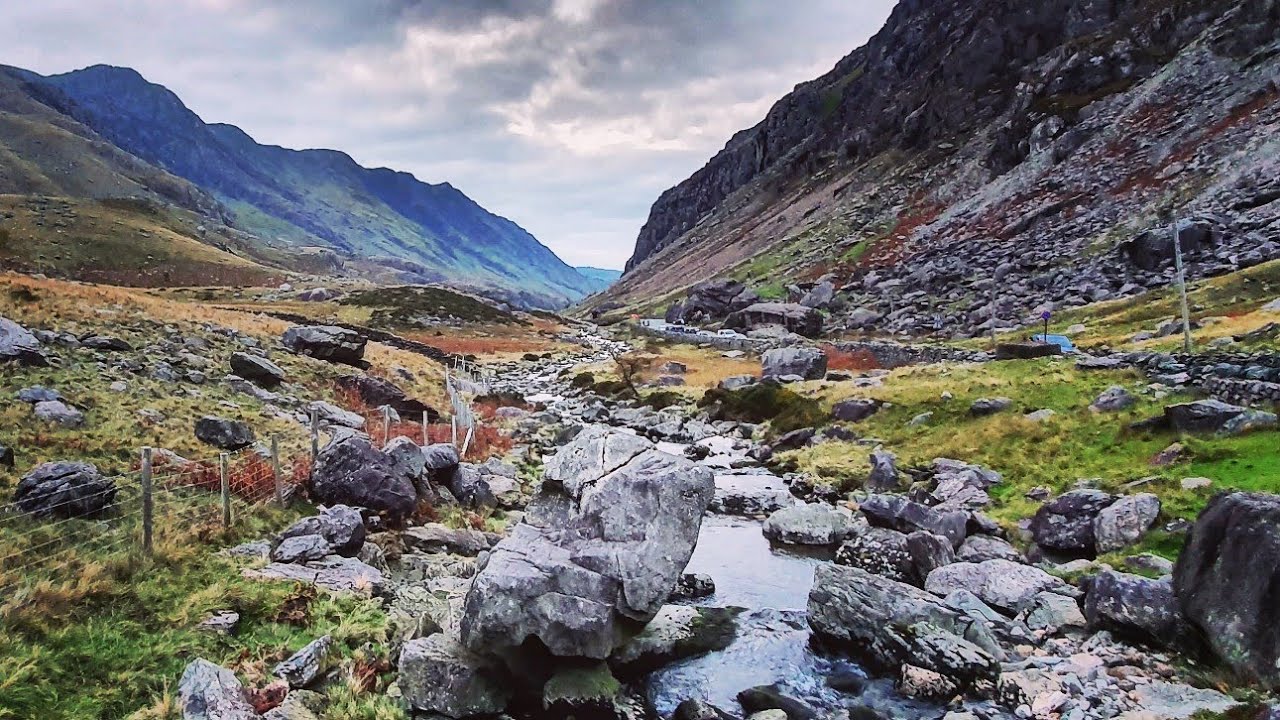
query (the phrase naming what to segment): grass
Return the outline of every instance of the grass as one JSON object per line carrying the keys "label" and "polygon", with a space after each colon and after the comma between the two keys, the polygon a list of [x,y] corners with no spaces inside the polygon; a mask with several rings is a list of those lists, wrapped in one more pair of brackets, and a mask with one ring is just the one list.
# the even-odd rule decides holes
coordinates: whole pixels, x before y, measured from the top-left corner
{"label": "grass", "polygon": [[[1154,492],[1162,497],[1165,516],[1192,519],[1213,493],[1228,489],[1280,491],[1280,460],[1276,432],[1262,432],[1236,437],[1199,436],[1181,437],[1171,434],[1127,431],[1130,422],[1159,414],[1164,405],[1190,397],[1155,398],[1135,371],[1084,372],[1076,370],[1069,360],[1047,359],[970,365],[935,365],[894,370],[882,387],[851,391],[845,386],[810,381],[798,389],[826,406],[851,396],[873,397],[885,403],[877,414],[850,427],[897,453],[900,466],[928,464],[934,457],[950,457],[991,467],[1004,475],[1004,482],[993,489],[991,515],[1009,527],[1034,513],[1038,506],[1023,496],[1031,487],[1045,486],[1060,494],[1084,478],[1111,492]],[[867,445],[829,442],[786,454],[785,460],[834,484],[859,487],[869,470]],[[1113,385],[1123,385],[1138,398],[1134,408],[1118,413],[1097,414],[1087,407],[1100,392]],[[974,399],[1001,395],[1015,400],[1013,409],[987,417],[971,417],[967,410]],[[1152,467],[1150,457],[1176,440],[1185,444],[1190,460],[1168,467]],[[1149,549],[1167,557],[1177,554],[1176,542],[1152,535]],[[1190,491],[1180,488],[1181,478],[1206,476],[1215,482],[1211,488]],[[1039,424],[1024,418],[1024,413],[1043,408],[1053,409],[1056,415]],[[933,414],[929,422],[913,426],[909,421],[925,411]]]}
{"label": "grass", "polygon": [[421,327],[425,318],[454,319],[467,322],[496,323],[520,323],[514,314],[497,308],[474,297],[440,287],[430,286],[402,286],[370,289],[353,293],[340,300],[339,304],[343,305],[372,308],[370,323],[376,327],[388,328]]}

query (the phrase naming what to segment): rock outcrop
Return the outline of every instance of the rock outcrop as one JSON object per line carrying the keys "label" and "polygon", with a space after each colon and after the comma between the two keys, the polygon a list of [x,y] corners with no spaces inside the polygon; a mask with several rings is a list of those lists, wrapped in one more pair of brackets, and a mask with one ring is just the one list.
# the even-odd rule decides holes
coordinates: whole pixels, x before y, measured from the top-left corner
{"label": "rock outcrop", "polygon": [[282,344],[292,352],[330,362],[358,366],[362,363],[367,340],[357,332],[336,326],[295,326],[288,329],[282,337]]}
{"label": "rock outcrop", "polygon": [[103,477],[95,465],[82,462],[48,462],[35,467],[20,480],[14,494],[14,501],[22,511],[37,517],[99,517],[113,507],[118,488],[113,479]]}
{"label": "rock outcrop", "polygon": [[358,435],[338,436],[321,450],[312,469],[310,483],[312,496],[323,503],[352,505],[383,513],[395,519],[404,519],[416,509],[418,497],[413,470],[399,463],[391,456],[375,447],[367,438]]}
{"label": "rock outcrop", "polygon": [[711,471],[655,449],[645,439],[592,425],[548,461],[542,490],[529,506],[526,517],[489,555],[467,594],[461,628],[462,642],[475,652],[499,652],[535,639],[553,655],[602,659],[608,657],[623,627],[651,619],[670,595],[692,553],[701,522],[715,489]]}

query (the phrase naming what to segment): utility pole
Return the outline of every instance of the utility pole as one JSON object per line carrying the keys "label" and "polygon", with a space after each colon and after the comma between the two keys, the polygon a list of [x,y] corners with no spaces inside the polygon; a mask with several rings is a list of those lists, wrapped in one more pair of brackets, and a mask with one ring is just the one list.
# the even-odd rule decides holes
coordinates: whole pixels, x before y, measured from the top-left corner
{"label": "utility pole", "polygon": [[1176,217],[1171,224],[1173,240],[1177,281],[1179,289],[1184,341],[1184,352],[1188,354],[1192,353],[1192,338],[1190,324],[1188,299],[1183,258]]}

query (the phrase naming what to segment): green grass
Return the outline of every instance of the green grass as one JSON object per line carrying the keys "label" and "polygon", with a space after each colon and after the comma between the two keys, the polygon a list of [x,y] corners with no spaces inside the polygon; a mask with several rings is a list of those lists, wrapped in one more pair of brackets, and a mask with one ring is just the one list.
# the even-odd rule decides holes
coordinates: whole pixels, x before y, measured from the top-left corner
{"label": "green grass", "polygon": [[418,326],[417,318],[428,316],[443,317],[453,317],[466,322],[493,323],[519,323],[518,319],[513,315],[467,295],[434,286],[403,286],[367,290],[353,293],[339,302],[344,305],[374,308],[371,320],[373,326],[393,328]]}
{"label": "green grass", "polygon": [[[969,365],[937,365],[895,370],[882,387],[855,394],[836,386],[809,385],[824,406],[854,394],[873,397],[887,403],[875,416],[849,427],[879,441],[898,455],[900,466],[928,464],[934,457],[950,457],[987,466],[1003,473],[1004,482],[992,489],[992,516],[1009,527],[1034,513],[1038,505],[1023,496],[1031,487],[1044,486],[1058,493],[1071,489],[1079,479],[1088,479],[1111,492],[1154,492],[1163,499],[1165,516],[1192,519],[1213,493],[1228,489],[1280,491],[1280,433],[1262,432],[1237,437],[1191,436],[1127,430],[1128,423],[1159,414],[1165,404],[1191,398],[1172,396],[1159,400],[1144,392],[1145,383],[1135,371],[1081,372],[1064,358]],[[784,455],[784,459],[835,484],[857,488],[869,471],[867,446],[850,443],[829,442]],[[1101,391],[1112,385],[1126,386],[1139,400],[1132,409],[1117,413],[1093,413],[1087,407]],[[971,418],[967,410],[974,399],[1002,395],[1014,400],[1014,408],[992,416]],[[1149,458],[1176,440],[1185,444],[1190,460],[1164,468],[1152,467]],[[1168,557],[1178,552],[1174,539],[1152,535],[1144,548]],[[1215,482],[1210,488],[1186,492],[1179,483],[1185,477],[1208,477]],[[1025,420],[1023,414],[1045,407],[1057,413],[1044,423]],[[930,423],[912,427],[908,421],[924,412],[934,413]],[[942,399],[943,391],[954,394],[951,400]]]}

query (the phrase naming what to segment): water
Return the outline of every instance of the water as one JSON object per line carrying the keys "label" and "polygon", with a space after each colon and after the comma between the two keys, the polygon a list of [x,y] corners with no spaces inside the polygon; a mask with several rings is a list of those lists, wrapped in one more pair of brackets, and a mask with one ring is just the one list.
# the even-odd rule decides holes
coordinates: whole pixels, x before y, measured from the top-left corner
{"label": "water", "polygon": [[935,716],[936,708],[904,700],[894,695],[891,682],[884,680],[870,681],[859,697],[828,688],[826,679],[834,674],[864,676],[858,665],[844,658],[814,654],[809,645],[810,634],[804,610],[816,567],[830,558],[829,552],[806,551],[788,546],[774,546],[762,535],[760,522],[718,515],[706,518],[687,571],[710,574],[716,583],[716,595],[695,602],[707,606],[736,606],[748,608],[738,619],[738,635],[727,649],[676,663],[650,675],[647,688],[650,700],[662,717],[669,717],[681,700],[700,698],[734,714],[741,712],[735,695],[746,688],[777,683],[785,695],[801,700],[818,711],[834,711],[852,704],[866,704],[879,710],[888,717],[911,718]]}

